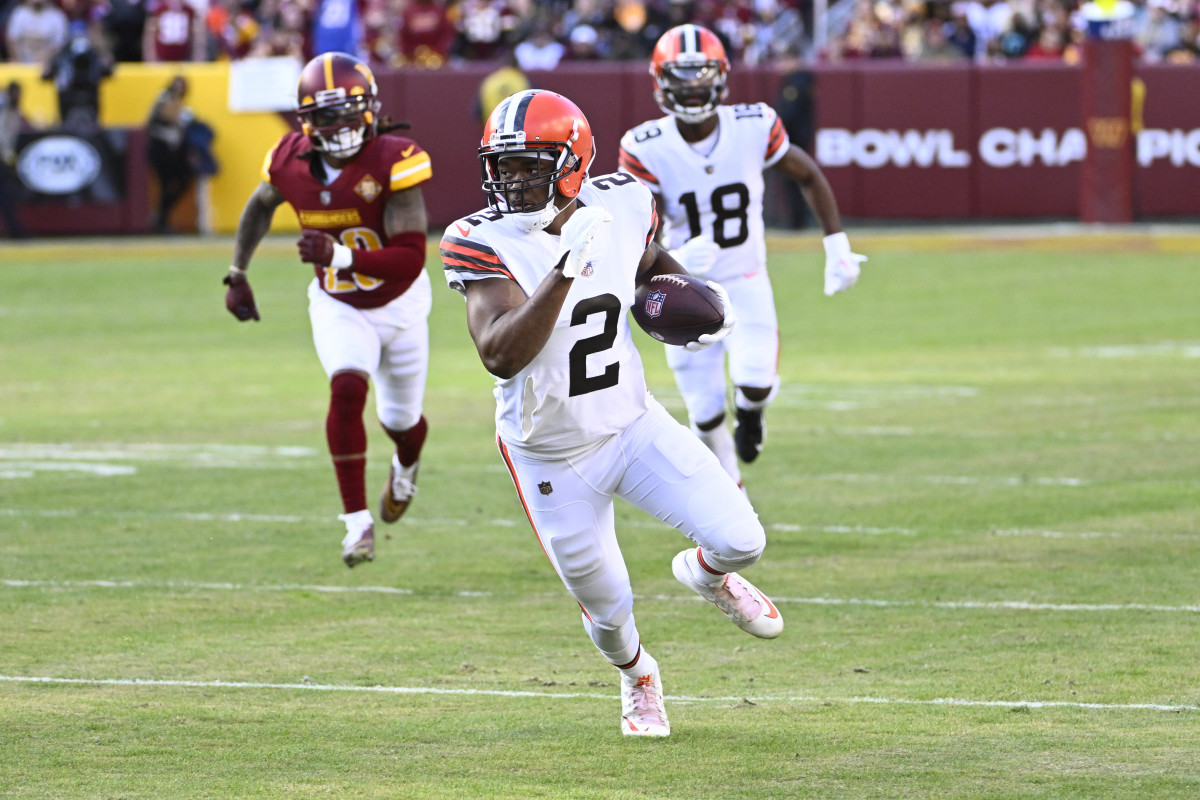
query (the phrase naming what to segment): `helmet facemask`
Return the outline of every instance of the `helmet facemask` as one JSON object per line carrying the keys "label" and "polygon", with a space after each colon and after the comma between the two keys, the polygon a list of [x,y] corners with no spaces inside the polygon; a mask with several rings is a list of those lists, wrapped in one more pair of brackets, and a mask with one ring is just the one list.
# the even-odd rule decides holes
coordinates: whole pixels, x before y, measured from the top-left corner
{"label": "helmet facemask", "polygon": [[[580,162],[566,142],[538,143],[546,146],[526,147],[523,136],[516,142],[516,135],[493,134],[488,146],[479,148],[483,186],[490,209],[509,216],[524,233],[542,230],[549,226],[562,210],[555,203],[559,190],[558,183],[579,168]],[[520,178],[506,178],[502,162],[511,158],[534,159],[536,169]],[[545,188],[544,199],[538,190]]]}
{"label": "helmet facemask", "polygon": [[[346,97],[342,88],[318,93],[314,107],[301,109],[299,115],[304,125],[305,132],[312,140],[316,148],[334,158],[350,158],[357,154],[369,138],[374,134],[379,103],[375,98],[365,95]],[[328,98],[321,95],[333,95]]]}
{"label": "helmet facemask", "polygon": [[701,61],[681,61],[665,62],[655,75],[656,84],[655,99],[662,110],[686,123],[697,124],[711,117],[727,93],[725,66],[722,62],[713,60]]}

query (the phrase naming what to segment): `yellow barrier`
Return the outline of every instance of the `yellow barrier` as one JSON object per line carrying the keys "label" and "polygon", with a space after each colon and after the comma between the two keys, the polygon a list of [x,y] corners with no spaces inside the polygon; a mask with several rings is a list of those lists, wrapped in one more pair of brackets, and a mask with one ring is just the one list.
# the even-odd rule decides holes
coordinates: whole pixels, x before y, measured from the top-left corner
{"label": "yellow barrier", "polygon": [[[228,110],[229,62],[211,63],[121,63],[101,86],[100,123],[109,127],[140,127],[144,125],[157,96],[174,76],[183,75],[188,79],[189,91],[186,102],[215,132],[213,151],[221,170],[210,181],[210,217],[213,233],[232,234],[246,200],[261,180],[261,164],[268,150],[289,128],[285,120],[277,113],[235,113]],[[14,80],[23,85],[22,110],[36,126],[42,127],[58,124],[57,96],[52,82],[40,80],[40,69],[26,65],[0,63],[0,87]],[[272,230],[276,232],[299,231],[294,213],[286,206],[276,214]]]}

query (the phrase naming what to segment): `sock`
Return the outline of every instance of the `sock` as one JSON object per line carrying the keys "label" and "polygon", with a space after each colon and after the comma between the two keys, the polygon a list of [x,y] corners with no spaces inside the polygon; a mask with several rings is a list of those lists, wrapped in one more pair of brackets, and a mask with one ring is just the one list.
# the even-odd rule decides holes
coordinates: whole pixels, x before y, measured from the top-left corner
{"label": "sock", "polygon": [[334,375],[330,383],[331,393],[330,406],[326,421],[326,435],[345,512],[349,513],[367,508],[365,483],[367,442],[365,428],[362,418],[368,391],[368,381],[359,373],[343,372]]}
{"label": "sock", "polygon": [[624,676],[634,680],[644,675],[650,674],[656,671],[658,667],[656,660],[647,652],[639,646],[638,654],[632,662],[622,665],[615,665],[622,674]]}
{"label": "sock", "polygon": [[426,418],[422,415],[414,426],[405,431],[395,431],[384,425],[383,429],[397,446],[397,456],[402,466],[410,466],[418,460],[428,429]]}
{"label": "sock", "polygon": [[719,586],[723,581],[726,573],[714,570],[710,567],[706,569],[700,562],[701,554],[700,547],[688,552],[684,559],[693,579],[706,586],[713,587]]}
{"label": "sock", "polygon": [[766,398],[759,401],[749,400],[739,386],[735,392],[735,407],[748,411],[763,410],[775,399],[779,391],[780,383],[777,377],[775,382]]}

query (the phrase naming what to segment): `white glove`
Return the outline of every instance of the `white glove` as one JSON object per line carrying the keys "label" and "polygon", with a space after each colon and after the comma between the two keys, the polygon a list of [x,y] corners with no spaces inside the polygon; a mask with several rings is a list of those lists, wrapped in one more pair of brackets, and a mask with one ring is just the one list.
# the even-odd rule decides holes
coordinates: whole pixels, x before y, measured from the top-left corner
{"label": "white glove", "polygon": [[824,275],[824,292],[826,296],[831,296],[838,292],[851,288],[858,279],[860,272],[859,264],[868,260],[867,257],[851,252],[847,236],[844,231],[824,237],[823,241],[826,254],[826,263]]}
{"label": "white glove", "polygon": [[576,209],[563,226],[560,235],[559,260],[566,256],[562,271],[565,278],[577,278],[587,263],[593,241],[603,226],[612,220],[611,214],[599,207],[581,207]]}
{"label": "white glove", "polygon": [[703,278],[711,269],[715,262],[720,249],[710,237],[701,235],[688,240],[679,248],[668,251],[671,256],[691,274]]}
{"label": "white glove", "polygon": [[726,291],[722,285],[713,281],[705,281],[706,285],[716,293],[721,300],[724,311],[724,320],[721,328],[712,334],[701,334],[697,340],[683,345],[684,349],[693,352],[698,352],[725,338],[737,322],[733,307]]}

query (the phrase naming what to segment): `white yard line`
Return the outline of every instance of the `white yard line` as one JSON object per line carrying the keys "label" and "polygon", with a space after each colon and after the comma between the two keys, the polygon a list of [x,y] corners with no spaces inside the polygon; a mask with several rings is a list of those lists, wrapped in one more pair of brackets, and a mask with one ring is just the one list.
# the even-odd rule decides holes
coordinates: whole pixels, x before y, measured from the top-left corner
{"label": "white yard line", "polygon": [[[212,582],[170,581],[161,582],[106,580],[102,579],[73,581],[14,579],[0,579],[0,588],[46,588],[57,589],[108,588],[127,589],[277,592],[302,591],[325,593],[389,594],[422,597],[441,597],[447,594],[459,597],[493,597],[491,592],[467,589],[436,593],[416,592],[410,589],[381,586],[342,586],[291,584],[243,584]],[[935,601],[816,597],[771,597],[778,604],[839,606],[936,608],[955,610],[997,610],[1087,612],[1118,611],[1150,611],[1170,613],[1200,613],[1200,606],[1133,603],[1125,604],[1108,603],[1094,604],[1040,603],[1018,600],[976,601]],[[695,595],[636,595],[636,599],[675,602],[690,600],[705,602]],[[534,596],[544,598],[567,598],[562,593],[545,593]]]}
{"label": "white yard line", "polygon": [[[254,682],[134,679],[90,679],[0,675],[0,682],[18,683],[184,688],[336,692],[350,692],[392,694],[478,696],[560,700],[581,699],[612,700],[616,694],[572,692],[568,693],[504,690],[454,689],[427,687],[365,686],[307,683],[276,683]],[[1032,700],[991,701],[956,698],[938,698],[926,700],[878,697],[760,696],[724,696],[716,697],[667,695],[666,699],[676,703],[739,703],[749,701],[754,703],[877,704],[1018,708],[1071,708],[1101,710],[1200,711],[1200,706],[1145,703],[1096,703]]]}
{"label": "white yard line", "polygon": [[[0,508],[0,517],[71,518],[101,517],[137,520],[170,520],[194,522],[229,522],[331,525],[331,517],[235,512],[188,512],[106,511],[71,509],[26,509]],[[784,533],[811,533],[845,535],[914,537],[924,535],[922,530],[904,527],[825,524],[765,523],[766,530]],[[1090,531],[1072,532],[1035,529],[965,529],[945,531],[946,535],[964,536],[1023,537],[1084,540],[1130,538],[1126,533]],[[422,518],[419,524],[425,527],[466,527],[491,526],[505,528],[525,528],[527,520],[512,518],[473,519],[453,518]],[[666,524],[650,518],[638,517],[618,522],[618,528],[667,529]],[[1200,538],[1200,534],[1174,533],[1166,536],[1175,540],[1194,540]],[[1159,535],[1151,531],[1135,535],[1150,538]]]}

